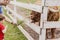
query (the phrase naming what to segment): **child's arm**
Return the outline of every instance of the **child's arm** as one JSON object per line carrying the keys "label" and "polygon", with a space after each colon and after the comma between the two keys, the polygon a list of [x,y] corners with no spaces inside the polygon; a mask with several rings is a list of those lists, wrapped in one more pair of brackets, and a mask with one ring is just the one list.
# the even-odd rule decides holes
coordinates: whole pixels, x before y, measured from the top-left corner
{"label": "child's arm", "polygon": [[7,29],[7,25],[6,27],[2,24],[0,24],[0,30],[4,33],[5,33]]}
{"label": "child's arm", "polygon": [[1,32],[6,33],[7,27],[6,25],[5,28],[5,29]]}

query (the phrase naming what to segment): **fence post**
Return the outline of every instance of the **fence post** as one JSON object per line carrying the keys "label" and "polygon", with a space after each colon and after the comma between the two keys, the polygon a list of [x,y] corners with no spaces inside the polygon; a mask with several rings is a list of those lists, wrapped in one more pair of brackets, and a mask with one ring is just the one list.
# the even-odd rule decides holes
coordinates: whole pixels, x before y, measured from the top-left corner
{"label": "fence post", "polygon": [[[14,4],[14,10],[16,13],[16,6]],[[13,1],[16,2],[16,0]]]}
{"label": "fence post", "polygon": [[[47,21],[48,7],[44,7],[44,9],[43,9],[43,14],[41,15],[42,16],[42,21],[43,21],[42,25],[41,25],[42,26],[41,28],[42,28],[40,38],[39,40],[46,40],[46,28],[44,28],[45,26],[44,26],[45,21]],[[43,26],[42,26],[43,25]]]}
{"label": "fence post", "polygon": [[[14,22],[13,23],[17,24],[17,20],[15,15],[13,14],[15,13],[12,14],[14,19],[13,20]],[[16,9],[16,5],[14,5],[14,11],[17,12]],[[16,0],[13,1],[16,2]]]}

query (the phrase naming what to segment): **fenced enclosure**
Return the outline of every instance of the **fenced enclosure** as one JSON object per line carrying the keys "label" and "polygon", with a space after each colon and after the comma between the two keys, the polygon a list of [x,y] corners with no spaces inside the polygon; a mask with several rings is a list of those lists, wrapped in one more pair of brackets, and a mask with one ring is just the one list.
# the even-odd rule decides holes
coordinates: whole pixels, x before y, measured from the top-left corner
{"label": "fenced enclosure", "polygon": [[[40,5],[32,4],[31,3],[28,4],[28,3],[22,3],[22,2],[19,2],[15,0],[14,1],[10,1],[10,4],[5,7],[3,7],[3,10],[6,10],[7,13],[4,16],[6,17],[6,21],[10,22],[11,23],[15,25],[19,25],[17,26],[18,28],[24,35],[27,38],[26,40],[39,40],[40,28],[39,26],[40,24],[39,23],[40,23],[40,17],[39,17],[40,15],[38,15],[39,14],[42,12],[42,7]],[[35,21],[33,23],[30,17],[30,13],[34,12],[39,13],[37,14],[39,18],[38,19],[39,21],[37,21],[38,22],[38,24],[35,23]],[[8,16],[7,18],[6,16]],[[25,11],[25,10],[27,10]],[[26,12],[26,11],[28,11]],[[19,22],[21,22],[19,23]],[[29,6],[28,6],[29,5]],[[36,6],[36,7],[35,7]],[[38,9],[37,8],[38,8]],[[6,16],[5,16],[6,15]],[[22,39],[23,40],[23,39]]]}
{"label": "fenced enclosure", "polygon": [[[4,15],[6,17],[6,21],[8,21],[9,23],[13,24],[18,27],[19,30],[22,32],[22,34],[24,34],[23,36],[24,36],[25,40],[59,40],[60,38],[54,39],[55,38],[51,39],[52,36],[54,37],[54,30],[57,30],[56,28],[60,28],[60,21],[59,21],[60,19],[59,19],[60,15],[59,15],[60,14],[60,7],[59,7],[60,4],[59,0],[53,0],[53,1],[52,0],[41,0],[39,1],[39,0],[37,0],[37,3],[36,0],[34,0],[33,1],[31,0],[31,2],[29,0],[28,1],[21,0],[21,1],[20,0],[12,0],[12,1],[10,1],[10,3],[6,7],[3,6],[3,10],[5,10],[7,12]],[[53,7],[57,6],[57,8],[55,9]],[[49,34],[49,32],[53,32],[53,33],[51,33],[51,35]],[[48,36],[50,36],[49,38]],[[19,38],[18,40],[20,40]],[[22,40],[24,40],[23,38]],[[25,2],[23,3],[23,2]],[[53,3],[53,2],[55,2]],[[51,35],[53,35],[51,36]],[[58,3],[58,4],[57,3]],[[58,8],[58,9],[57,9]],[[7,16],[7,17],[6,16]],[[50,39],[49,39],[50,38]]]}

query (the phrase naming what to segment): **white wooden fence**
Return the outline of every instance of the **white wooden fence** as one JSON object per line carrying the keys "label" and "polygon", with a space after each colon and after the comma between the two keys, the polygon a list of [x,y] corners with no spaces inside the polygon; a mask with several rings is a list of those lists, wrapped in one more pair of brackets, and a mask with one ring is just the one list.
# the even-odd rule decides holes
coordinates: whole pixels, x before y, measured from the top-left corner
{"label": "white wooden fence", "polygon": [[[46,37],[46,29],[49,28],[60,28],[60,21],[47,21],[47,16],[49,7],[48,9],[48,7],[44,7],[43,13],[42,16],[42,21],[43,19],[42,23],[43,21],[42,25],[44,25],[40,28],[42,28],[42,32],[40,36],[40,40],[47,40]],[[55,9],[51,10],[52,11],[57,12],[57,10],[53,10]],[[60,39],[55,39],[58,40]],[[51,40],[53,40],[52,38]]]}
{"label": "white wooden fence", "polygon": [[[43,12],[41,16],[41,29],[42,27],[40,38],[39,40],[47,40],[46,37],[46,29],[49,28],[60,28],[60,21],[56,21],[58,22],[54,21],[54,23],[52,20],[51,22],[47,21],[47,19],[48,9],[49,9],[54,12],[60,11],[60,10],[55,10],[47,7],[50,6],[60,6],[60,1],[58,0],[42,0],[43,3],[42,4],[43,8],[44,6]],[[50,39],[51,40],[60,40],[60,38],[56,38],[58,39]],[[49,39],[48,39],[48,40],[49,40]]]}
{"label": "white wooden fence", "polygon": [[[47,22],[47,13],[48,13],[48,7],[47,6],[56,6],[56,5],[59,6],[60,4],[59,0],[58,1],[54,1],[54,0],[53,1],[52,0],[49,0],[47,1],[47,0],[42,0],[42,5],[40,6],[39,5],[35,5],[35,4],[27,4],[28,3],[16,2],[16,0],[10,2],[10,4],[13,4],[14,5],[14,10],[11,9],[11,8],[9,8],[8,6],[6,7],[7,10],[10,11],[13,15],[15,15],[16,17],[19,18],[20,20],[23,20],[27,26],[28,25],[32,29],[39,34],[39,40],[46,40],[46,28],[60,28],[60,25],[59,24],[60,24],[60,22]],[[16,12],[16,6],[22,7],[31,10],[42,13],[41,15],[41,24],[40,24],[40,27],[37,26],[38,26],[29,22],[28,19],[27,20],[24,20],[24,17],[18,14],[17,14],[17,12]],[[18,26],[18,27],[27,38],[28,40],[34,40],[29,34],[27,31],[25,31],[21,26]],[[43,13],[42,13],[42,6],[44,6]],[[56,11],[56,10],[52,10],[52,11]],[[40,31],[41,31],[41,34],[40,34]],[[59,4],[57,4],[58,2]],[[49,26],[51,26],[49,27]],[[41,30],[41,29],[43,29]],[[53,3],[54,2],[54,3]],[[58,10],[57,10],[58,11]],[[25,34],[26,34],[26,35]]]}
{"label": "white wooden fence", "polygon": [[42,0],[42,6],[45,6],[43,5],[48,6],[60,6],[60,0]]}
{"label": "white wooden fence", "polygon": [[[7,10],[8,13],[9,11],[15,16],[19,19],[23,21],[24,21],[25,24],[29,26],[29,27],[40,35],[40,27],[36,25],[31,23],[28,19],[24,20],[26,19],[22,16],[18,14],[17,14],[16,10],[16,6],[22,7],[27,9],[32,10],[38,12],[42,13],[40,12],[42,12],[42,7],[38,5],[32,4],[23,3],[19,2],[16,2],[16,0],[12,1],[9,3],[15,5],[14,8],[14,10],[13,10],[7,6],[3,8]],[[19,27],[18,25],[18,27],[27,38],[29,40],[34,40],[27,31],[25,31],[21,26]],[[13,17],[7,13],[10,18],[13,19]]]}

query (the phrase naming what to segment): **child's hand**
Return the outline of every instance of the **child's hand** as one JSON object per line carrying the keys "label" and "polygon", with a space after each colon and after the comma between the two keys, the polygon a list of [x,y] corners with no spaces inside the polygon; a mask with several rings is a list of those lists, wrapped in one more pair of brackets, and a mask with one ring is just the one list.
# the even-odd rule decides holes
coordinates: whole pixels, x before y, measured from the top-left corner
{"label": "child's hand", "polygon": [[5,28],[5,29],[1,32],[6,33],[7,27],[6,25]]}

